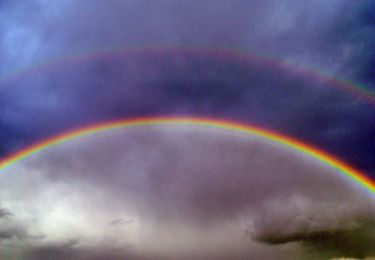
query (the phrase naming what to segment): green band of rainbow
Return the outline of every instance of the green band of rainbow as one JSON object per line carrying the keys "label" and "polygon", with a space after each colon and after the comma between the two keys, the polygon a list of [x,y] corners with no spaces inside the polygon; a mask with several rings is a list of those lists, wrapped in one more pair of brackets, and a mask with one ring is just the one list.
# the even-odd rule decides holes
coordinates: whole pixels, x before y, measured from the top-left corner
{"label": "green band of rainbow", "polygon": [[39,152],[76,138],[116,129],[152,125],[191,125],[204,126],[228,130],[239,133],[248,134],[262,138],[276,143],[307,155],[333,168],[342,174],[360,184],[373,194],[375,194],[375,182],[364,174],[354,168],[334,157],[326,153],[311,146],[286,136],[279,134],[275,132],[257,127],[229,121],[206,118],[178,117],[149,117],[147,118],[139,118],[127,120],[113,121],[89,126],[53,137],[14,154],[0,161],[0,170],[3,170],[18,162]]}

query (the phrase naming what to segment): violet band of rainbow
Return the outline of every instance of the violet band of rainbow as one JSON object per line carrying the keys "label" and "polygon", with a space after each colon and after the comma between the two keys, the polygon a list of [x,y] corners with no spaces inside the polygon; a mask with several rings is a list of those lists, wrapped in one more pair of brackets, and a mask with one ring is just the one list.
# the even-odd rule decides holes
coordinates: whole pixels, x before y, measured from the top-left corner
{"label": "violet band of rainbow", "polygon": [[146,117],[140,118],[112,121],[87,126],[76,130],[61,134],[31,146],[12,155],[0,161],[0,172],[10,167],[20,161],[49,148],[77,138],[102,132],[123,128],[128,128],[140,126],[155,125],[189,125],[204,126],[232,131],[236,133],[248,134],[254,136],[270,141],[309,156],[329,166],[362,186],[371,193],[375,195],[375,181],[366,176],[365,174],[335,157],[325,152],[287,136],[277,133],[273,131],[254,126],[231,121],[208,118],[184,117]]}

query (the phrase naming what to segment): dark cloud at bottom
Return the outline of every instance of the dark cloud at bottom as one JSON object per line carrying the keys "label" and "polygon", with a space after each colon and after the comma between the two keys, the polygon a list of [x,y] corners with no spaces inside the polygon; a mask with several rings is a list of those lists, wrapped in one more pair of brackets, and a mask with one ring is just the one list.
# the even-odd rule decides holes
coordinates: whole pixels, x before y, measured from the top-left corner
{"label": "dark cloud at bottom", "polygon": [[[21,237],[14,236],[0,240],[0,255],[15,259],[35,259],[49,257],[53,259],[71,258],[78,259],[146,259],[151,256],[157,259],[195,258],[238,259],[273,259],[278,258],[327,259],[335,257],[373,257],[374,229],[368,228],[375,224],[374,197],[360,185],[339,174],[332,168],[304,155],[250,135],[235,135],[227,130],[213,129],[201,126],[177,126],[170,124],[121,129],[85,137],[47,150],[15,165],[4,172],[0,188],[4,211],[11,213],[7,221],[9,226],[17,224],[25,228],[25,235]],[[111,225],[121,219],[130,221],[120,225]]]}

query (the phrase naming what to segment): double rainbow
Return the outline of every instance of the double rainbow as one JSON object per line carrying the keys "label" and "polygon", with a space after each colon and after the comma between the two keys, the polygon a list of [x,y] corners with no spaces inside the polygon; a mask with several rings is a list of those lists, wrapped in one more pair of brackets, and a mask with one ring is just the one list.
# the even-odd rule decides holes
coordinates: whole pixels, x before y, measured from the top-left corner
{"label": "double rainbow", "polygon": [[[338,159],[322,151],[294,139],[266,129],[223,120],[217,120],[206,118],[159,117],[157,118],[140,118],[136,119],[115,121],[97,124],[85,127],[53,137],[22,150],[0,161],[0,172],[19,161],[49,148],[79,137],[120,128],[127,128],[145,125],[166,124],[177,124],[200,125],[224,129],[240,133],[248,134],[260,137],[305,154],[335,169],[342,174],[347,176],[364,187],[372,193],[375,193],[375,182],[364,174]],[[329,77],[327,74],[310,69],[297,66],[268,55],[264,55],[239,51],[231,49],[210,48],[186,46],[166,46],[152,47],[118,48],[113,48],[101,50],[97,50],[87,53],[83,53],[32,67],[11,73],[4,77],[0,78],[0,87],[10,81],[52,68],[60,68],[73,63],[80,62],[90,62],[95,59],[135,53],[163,53],[166,51],[179,53],[180,52],[202,55],[214,58],[230,58],[244,63],[251,62],[255,62],[278,69],[284,70],[288,72],[298,73],[304,76],[323,82],[327,82],[339,89],[352,94],[361,100],[375,106],[375,91],[363,85],[358,85],[351,82]]]}
{"label": "double rainbow", "polygon": [[327,165],[361,185],[373,194],[375,194],[375,181],[372,180],[363,173],[338,159],[333,156],[311,146],[291,138],[272,131],[257,127],[229,121],[206,118],[178,117],[150,117],[146,118],[140,118],[107,122],[88,126],[66,133],[56,136],[31,146],[6,158],[0,162],[0,172],[20,161],[49,148],[78,138],[84,136],[92,135],[98,133],[117,129],[151,125],[189,125],[202,126],[227,130],[236,133],[247,134],[273,142],[288,148],[307,155]]}

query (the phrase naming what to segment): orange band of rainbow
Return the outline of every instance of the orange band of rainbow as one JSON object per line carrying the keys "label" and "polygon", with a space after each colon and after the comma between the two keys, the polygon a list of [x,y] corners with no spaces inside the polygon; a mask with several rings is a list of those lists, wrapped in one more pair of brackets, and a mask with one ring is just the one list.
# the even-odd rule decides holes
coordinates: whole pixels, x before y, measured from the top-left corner
{"label": "orange band of rainbow", "polygon": [[328,165],[347,177],[360,184],[375,195],[375,182],[364,174],[354,168],[334,157],[320,150],[296,140],[269,130],[230,121],[205,118],[179,117],[149,117],[147,118],[139,118],[127,120],[113,121],[89,126],[53,137],[43,142],[34,145],[28,148],[14,154],[0,161],[0,171],[5,169],[16,163],[41,151],[79,137],[116,129],[150,125],[166,124],[191,125],[197,125],[223,129],[241,133],[253,135],[276,143],[312,157],[325,164]]}

